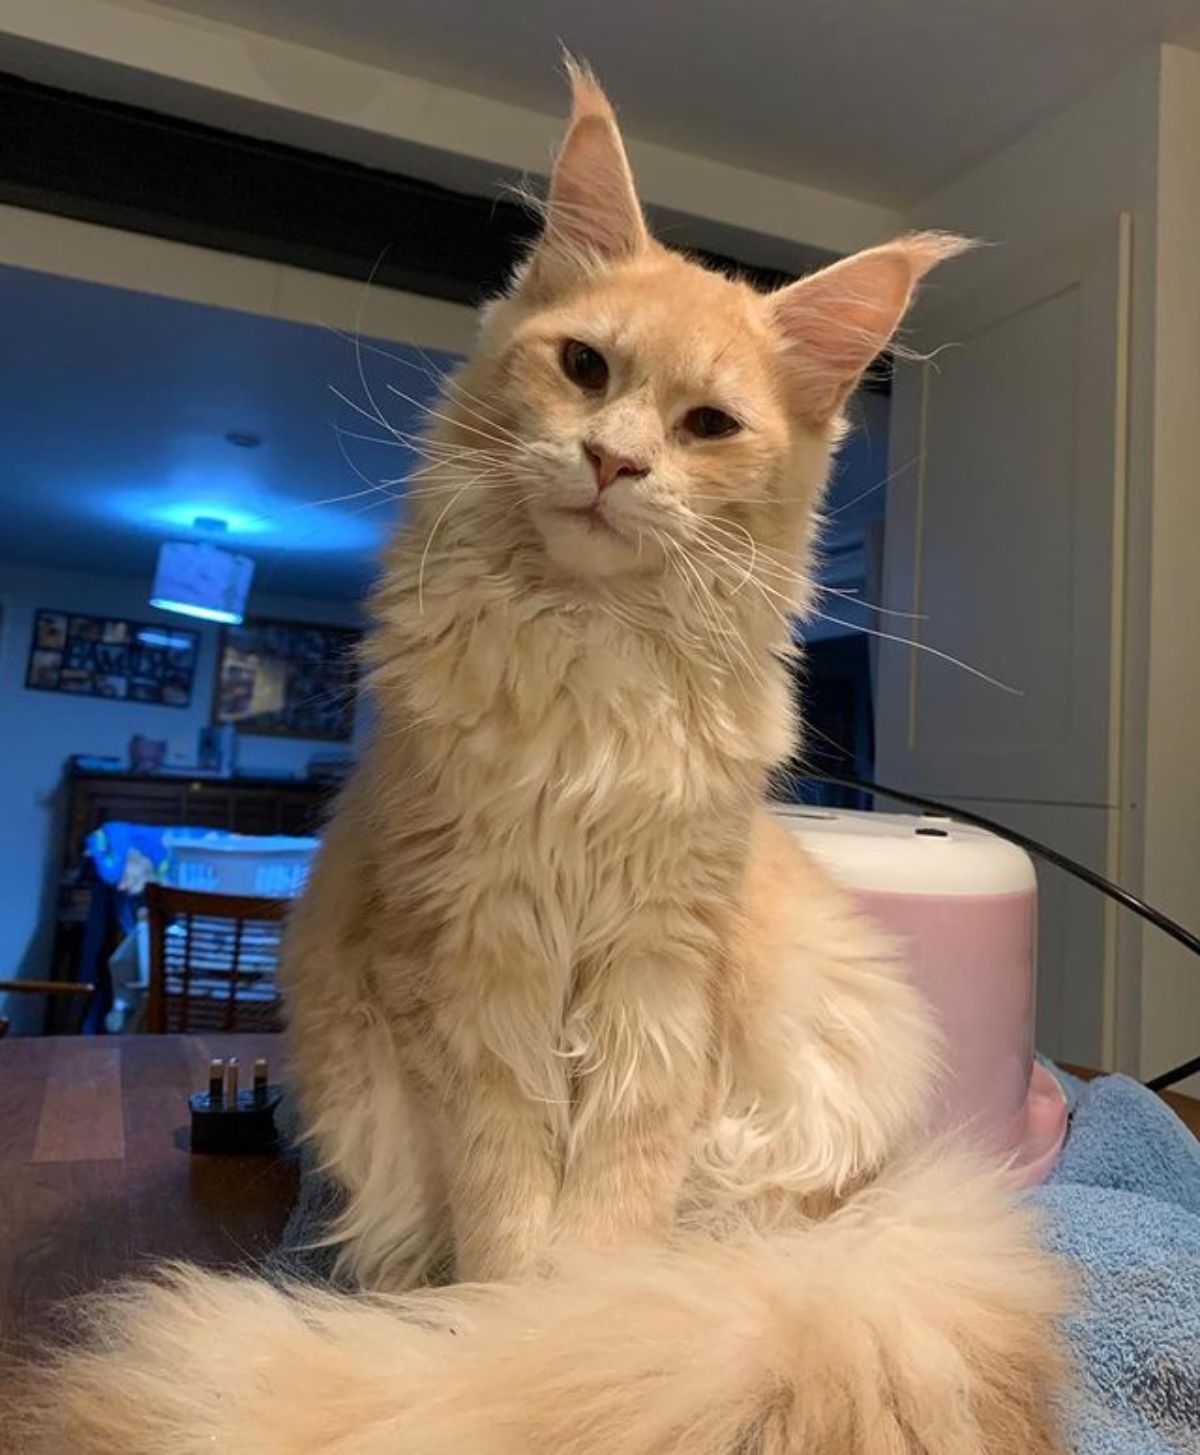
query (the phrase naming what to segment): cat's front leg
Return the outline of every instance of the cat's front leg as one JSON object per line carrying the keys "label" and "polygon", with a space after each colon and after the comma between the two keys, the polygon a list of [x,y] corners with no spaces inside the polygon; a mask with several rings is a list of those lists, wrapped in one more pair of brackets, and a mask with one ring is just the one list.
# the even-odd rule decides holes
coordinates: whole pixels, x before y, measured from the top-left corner
{"label": "cat's front leg", "polygon": [[606,966],[586,988],[574,1015],[589,1049],[575,1076],[572,1118],[563,1183],[554,1218],[554,1244],[593,1246],[667,1234],[672,1224],[707,1086],[711,1008],[707,985],[711,956],[666,949],[651,953],[627,955]]}
{"label": "cat's front leg", "polygon": [[518,1086],[504,1067],[496,1065],[457,1087],[446,1099],[444,1158],[451,1190],[450,1203],[457,1280],[469,1282],[516,1279],[536,1272],[546,1242],[558,1186],[553,1130],[545,1111]]}
{"label": "cat's front leg", "polygon": [[476,954],[466,970],[461,961],[443,978],[434,1051],[429,1060],[429,1075],[439,1088],[441,1107],[440,1143],[453,1232],[456,1277],[462,1282],[516,1279],[535,1272],[546,1245],[558,1187],[569,1091],[550,1010],[552,972],[532,954],[522,954],[509,943],[505,955]]}

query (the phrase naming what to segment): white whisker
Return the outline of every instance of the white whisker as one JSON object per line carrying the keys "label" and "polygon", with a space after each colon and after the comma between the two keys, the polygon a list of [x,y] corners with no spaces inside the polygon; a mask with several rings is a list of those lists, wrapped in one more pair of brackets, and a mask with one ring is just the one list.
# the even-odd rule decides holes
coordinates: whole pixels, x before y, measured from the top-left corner
{"label": "white whisker", "polygon": [[527,448],[523,441],[517,440],[515,445],[493,432],[485,431],[425,405],[400,390],[394,385],[389,383],[385,386],[388,391],[421,410],[431,418],[436,419],[449,425],[453,428],[463,430],[481,436],[494,444],[507,445],[522,451]]}
{"label": "white whisker", "polygon": [[825,519],[834,519],[877,492],[886,487],[919,463],[920,455],[911,458],[882,479],[841,504],[835,509],[826,513]]}
{"label": "white whisker", "polygon": [[451,498],[442,509],[427,536],[420,559],[418,575],[418,587],[417,594],[419,615],[424,615],[423,579],[428,556],[435,536],[445,518],[454,505],[471,487],[474,481],[468,480]]}
{"label": "white whisker", "polygon": [[973,676],[1014,696],[1025,696],[1023,690],[994,677],[947,652],[915,639],[911,639],[875,628],[857,625],[815,610],[812,614],[820,619],[845,627],[852,631],[863,633],[926,653],[961,669]]}

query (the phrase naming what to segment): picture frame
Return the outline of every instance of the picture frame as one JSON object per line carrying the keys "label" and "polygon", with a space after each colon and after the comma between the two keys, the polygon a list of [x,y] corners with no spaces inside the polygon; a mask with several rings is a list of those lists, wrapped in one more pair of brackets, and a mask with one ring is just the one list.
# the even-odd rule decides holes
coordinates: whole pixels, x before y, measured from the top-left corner
{"label": "picture frame", "polygon": [[357,650],[362,634],[356,628],[256,617],[221,629],[211,721],[217,725],[233,723],[241,734],[347,742],[353,737],[357,683]]}
{"label": "picture frame", "polygon": [[190,707],[200,649],[200,633],[186,628],[52,608],[40,608],[34,612],[24,685],[26,689],[176,708]]}

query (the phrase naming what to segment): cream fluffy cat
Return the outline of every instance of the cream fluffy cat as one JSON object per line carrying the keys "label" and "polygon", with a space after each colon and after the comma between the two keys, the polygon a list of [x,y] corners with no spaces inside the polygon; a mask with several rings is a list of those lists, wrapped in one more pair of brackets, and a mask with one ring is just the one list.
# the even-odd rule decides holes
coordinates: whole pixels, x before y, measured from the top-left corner
{"label": "cream fluffy cat", "polygon": [[763,809],[767,771],[793,751],[788,613],[805,609],[814,520],[847,395],[896,327],[922,274],[961,245],[937,234],[898,238],[766,297],[665,250],[647,235],[611,109],[590,76],[574,74],[574,118],[555,170],[544,235],[509,296],[487,309],[475,358],[447,387],[374,608],[369,657],[382,720],[375,745],[340,804],[288,940],[286,984],[294,1072],[308,1133],[348,1202],[335,1232],[344,1269],[371,1290],[404,1291],[436,1271],[495,1285],[357,1300],[190,1274],[134,1290],[104,1314],[104,1341],[58,1368],[52,1395],[27,1425],[29,1449],[143,1455],[228,1450],[406,1455],[686,1455],[1041,1455],[1058,1448],[1050,1410],[1059,1283],[995,1175],[952,1150],[916,1151],[931,1086],[931,1036],[924,1011],[881,940]]}

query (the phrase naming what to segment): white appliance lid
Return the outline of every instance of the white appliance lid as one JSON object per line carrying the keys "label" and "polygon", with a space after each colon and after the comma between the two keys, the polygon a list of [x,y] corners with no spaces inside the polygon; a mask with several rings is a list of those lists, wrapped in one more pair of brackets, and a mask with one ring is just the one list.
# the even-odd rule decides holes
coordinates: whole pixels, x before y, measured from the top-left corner
{"label": "white appliance lid", "polygon": [[1033,891],[1037,885],[1032,861],[1024,851],[988,831],[941,816],[878,813],[800,805],[772,805],[772,811],[794,832],[811,855],[843,886],[860,891],[952,895],[993,895]]}

